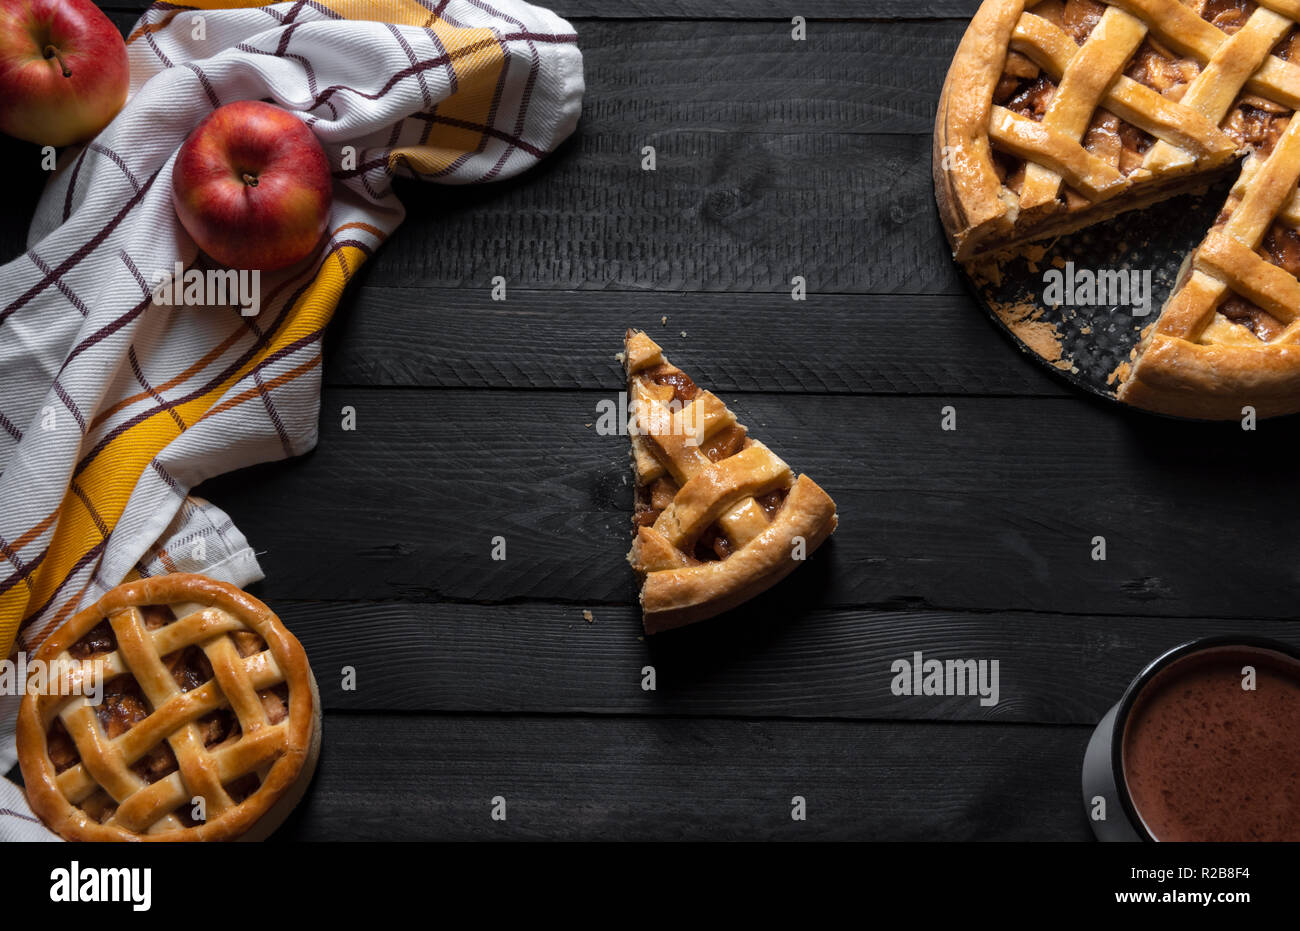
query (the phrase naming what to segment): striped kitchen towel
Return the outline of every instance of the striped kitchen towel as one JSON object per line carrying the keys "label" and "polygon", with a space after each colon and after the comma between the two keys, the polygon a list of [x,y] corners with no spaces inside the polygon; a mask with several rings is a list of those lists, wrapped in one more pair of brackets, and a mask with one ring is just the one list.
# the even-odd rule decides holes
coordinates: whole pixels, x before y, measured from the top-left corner
{"label": "striped kitchen towel", "polygon": [[[37,208],[25,254],[0,268],[0,656],[35,647],[60,622],[130,576],[194,570],[243,586],[262,577],[249,543],[219,508],[188,493],[194,485],[219,473],[304,452],[316,443],[322,333],[349,278],[404,218],[389,185],[395,173],[444,184],[486,183],[520,173],[552,150],[576,127],[583,91],[582,61],[573,27],[553,13],[515,0],[302,0],[264,5],[244,0],[193,0],[185,6],[157,2],[128,37],[132,92],[124,110],[91,144],[65,153]],[[307,266],[261,275],[260,312],[246,317],[239,306],[159,306],[154,300],[156,285],[177,267],[210,268],[175,217],[170,197],[173,156],[188,133],[216,107],[245,98],[269,100],[297,114],[321,139],[334,170],[334,204],[326,243]],[[11,703],[0,701],[0,775],[13,764]]]}

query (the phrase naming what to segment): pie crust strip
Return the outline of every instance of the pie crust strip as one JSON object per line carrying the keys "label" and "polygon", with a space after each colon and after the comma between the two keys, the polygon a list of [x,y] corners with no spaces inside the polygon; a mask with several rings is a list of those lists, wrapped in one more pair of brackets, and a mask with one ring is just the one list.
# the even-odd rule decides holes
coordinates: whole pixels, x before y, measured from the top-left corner
{"label": "pie crust strip", "polygon": [[766,530],[725,560],[653,572],[647,575],[641,598],[646,632],[654,633],[680,626],[734,607],[773,585],[801,564],[793,555],[796,538],[803,538],[805,553],[810,553],[826,539],[837,525],[834,502],[812,479],[802,474],[790,489],[785,504]]}
{"label": "pie crust strip", "polygon": [[[1235,151],[1236,144],[1216,123],[1118,72],[1097,104],[1160,140],[1198,154],[1212,153],[1227,154]],[[1020,18],[1013,35],[1012,48],[1028,57],[1055,80],[1060,81],[1080,49],[1066,32],[1042,17],[1026,12]]]}
{"label": "pie crust strip", "polygon": [[1041,163],[1095,201],[1115,192],[1125,179],[1115,168],[1086,150],[1076,140],[1037,121],[995,104],[992,109],[989,126],[989,136],[1005,150],[1032,163]]}
{"label": "pie crust strip", "polygon": [[[652,527],[661,534],[675,547],[687,551],[706,529],[736,505],[744,501],[772,491],[789,487],[793,480],[790,468],[763,445],[756,443],[717,463],[714,467],[697,473],[681,487],[673,503],[659,515]],[[746,539],[734,541],[739,545],[747,543]]]}
{"label": "pie crust strip", "polygon": [[[1146,28],[1142,22],[1115,7],[1108,7],[1088,38],[1066,64],[1056,92],[1041,122],[1048,131],[1068,137],[1077,143],[1087,130],[1105,94],[1145,36]],[[1030,161],[1027,166],[1020,204],[1022,211],[1056,202],[1062,176],[1042,164]]]}

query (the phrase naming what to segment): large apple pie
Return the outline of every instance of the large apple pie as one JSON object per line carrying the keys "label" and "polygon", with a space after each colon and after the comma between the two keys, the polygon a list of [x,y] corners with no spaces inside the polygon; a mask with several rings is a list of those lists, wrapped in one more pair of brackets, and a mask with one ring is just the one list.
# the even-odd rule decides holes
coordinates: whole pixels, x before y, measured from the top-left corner
{"label": "large apple pie", "polygon": [[703,389],[664,357],[661,348],[642,331],[626,332],[624,362],[627,373],[633,459],[636,487],[633,546],[628,559],[644,581],[640,597],[645,631],[655,633],[717,615],[766,590],[802,563],[838,526],[834,501],[807,475],[795,476],[788,465],[751,436],[717,395]]}
{"label": "large apple pie", "polygon": [[958,48],[944,87],[935,131],[934,176],[941,216],[957,260],[968,263],[1025,241],[1061,234],[1196,187],[1240,164],[1237,180],[1215,223],[1186,262],[1159,319],[1145,331],[1118,389],[1120,399],[1140,407],[1187,417],[1239,418],[1248,405],[1264,416],[1300,410],[1300,346],[1296,340],[1300,295],[1300,122],[1290,118],[1300,104],[1300,3],[1295,0],[1064,0],[984,0]]}
{"label": "large apple pie", "polygon": [[[123,840],[202,841],[262,838],[280,824],[304,793],[315,767],[320,741],[320,703],[315,681],[301,645],[262,602],[231,586],[199,575],[173,574],[121,585],[53,632],[33,658],[54,671],[41,690],[29,689],[20,708],[16,737],[22,774],[31,807],[51,829],[70,840]],[[97,677],[100,688],[86,688],[90,676]]]}

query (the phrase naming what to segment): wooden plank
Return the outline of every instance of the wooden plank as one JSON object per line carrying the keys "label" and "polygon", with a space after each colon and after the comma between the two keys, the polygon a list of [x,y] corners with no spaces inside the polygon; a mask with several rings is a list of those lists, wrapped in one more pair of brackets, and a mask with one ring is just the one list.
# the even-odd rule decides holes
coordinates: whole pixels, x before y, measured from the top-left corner
{"label": "wooden plank", "polygon": [[[1214,617],[1293,617],[1293,569],[1300,561],[1293,469],[1297,439],[1285,423],[1263,424],[1257,432],[1155,419],[1082,398],[1039,400],[724,394],[744,423],[795,467],[816,477],[838,500],[842,526],[828,546],[783,585],[792,605],[807,610],[823,607],[960,608]],[[625,437],[596,435],[597,404],[618,397],[614,372],[606,392],[326,389],[320,446],[307,458],[219,478],[198,491],[225,507],[263,556],[269,599],[546,600],[592,605],[631,603],[635,586],[625,563],[631,495]],[[707,348],[677,355],[708,384]],[[941,408],[955,408],[958,430],[940,430]],[[507,539],[507,560],[489,558],[496,535]],[[1107,538],[1107,560],[1090,558],[1097,534]],[[344,406],[356,409],[356,430],[340,427]]]}
{"label": "wooden plank", "polygon": [[1071,396],[1074,390],[1020,353],[968,295],[810,295],[801,303],[787,295],[654,292],[570,292],[510,290],[506,301],[492,301],[489,289],[407,289],[362,285],[347,292],[329,332],[326,358],[325,384],[421,387],[588,389],[616,386],[622,378],[616,359],[625,327],[645,328],[681,365],[697,364],[707,369],[712,389],[720,391],[778,390],[802,393],[842,393]]}
{"label": "wooden plank", "polygon": [[[930,136],[683,130],[633,121],[611,134],[589,123],[548,160],[527,175],[498,184],[449,188],[406,181],[396,187],[408,213],[403,225],[371,261],[366,280],[378,285],[487,288],[498,275],[515,288],[546,289],[788,292],[797,274],[819,293],[959,293],[962,288],[938,223],[929,168]],[[658,171],[640,171],[638,153],[647,144],[656,146]]]}
{"label": "wooden plank", "polygon": [[[936,216],[929,165],[935,100],[964,22],[934,23],[836,23],[808,43],[792,43],[769,24],[647,23],[630,30],[617,23],[592,23],[584,33],[587,95],[580,127],[573,138],[529,175],[500,184],[449,189],[408,181],[397,186],[409,213],[403,229],[373,260],[369,281],[386,285],[486,287],[496,275],[524,288],[762,291],[788,293],[792,276],[800,275],[818,292],[952,293],[961,289]],[[656,171],[641,170],[642,151],[647,144],[655,149]]]}
{"label": "wooden plank", "polygon": [[[381,603],[274,602],[273,607],[308,650],[328,711],[520,713],[954,721],[1094,725],[1118,699],[1137,671],[1170,647],[1198,637],[1230,633],[1272,637],[1300,645],[1300,626],[1293,622],[1009,613],[897,612],[845,609],[785,614],[771,604],[653,638],[642,638],[639,615],[632,607],[596,606],[588,623],[578,605],[500,605]],[[891,690],[895,660],[912,661],[917,650],[927,659],[997,660],[999,701],[988,707],[972,696],[897,696]],[[655,689],[643,689],[646,666],[654,668]],[[342,689],[344,668],[353,671],[352,689]]]}
{"label": "wooden plank", "polygon": [[[721,721],[709,719],[583,719],[343,715],[326,716],[321,765],[305,800],[276,836],[281,840],[701,839],[1086,840],[1090,835],[1080,801],[1079,769],[1089,729],[1008,725]],[[791,798],[806,798],[807,821],[791,820]],[[506,821],[491,820],[492,799],[506,799]]]}
{"label": "wooden plank", "polygon": [[[847,0],[806,0],[797,4],[798,12],[789,4],[775,0],[710,0],[706,4],[695,0],[559,0],[540,4],[571,20],[596,19],[633,20],[760,19],[787,22],[795,15],[802,15],[808,20],[865,20],[961,18],[969,19],[978,7],[979,0]],[[150,5],[153,0],[113,0],[98,4],[107,11],[121,11],[134,17]]]}

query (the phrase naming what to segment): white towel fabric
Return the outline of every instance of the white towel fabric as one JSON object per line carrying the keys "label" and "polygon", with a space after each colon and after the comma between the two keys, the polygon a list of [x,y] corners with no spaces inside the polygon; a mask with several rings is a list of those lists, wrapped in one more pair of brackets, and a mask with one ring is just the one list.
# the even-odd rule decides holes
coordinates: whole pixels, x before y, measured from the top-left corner
{"label": "white towel fabric", "polygon": [[22,789],[5,779],[0,779],[0,841],[58,841],[62,839],[50,831],[31,813]]}
{"label": "white towel fabric", "polygon": [[[242,586],[262,576],[249,544],[220,509],[188,494],[194,484],[232,469],[303,453],[317,442],[321,332],[348,276],[401,222],[404,210],[389,188],[393,169],[447,184],[487,182],[517,174],[554,149],[576,127],[583,90],[582,62],[572,27],[553,13],[513,0],[466,0],[405,2],[322,0],[246,8],[192,10],[156,3],[137,25],[129,46],[132,92],[125,110],[89,145],[65,153],[32,221],[27,253],[0,268],[0,654],[21,620],[16,646],[32,650],[53,627],[134,572],[198,571]],[[205,262],[175,217],[170,197],[173,156],[190,131],[219,104],[265,98],[299,114],[321,140],[336,174],[330,242],[312,266],[262,276],[262,307],[257,317],[243,317],[235,306],[171,308],[151,304],[157,273]],[[12,785],[0,783],[0,840],[47,836]],[[13,765],[13,701],[0,703],[0,775]],[[428,23],[394,25],[423,7]],[[478,105],[485,110],[482,124],[464,116]],[[498,62],[484,96],[482,72]],[[462,47],[479,27],[488,40]],[[356,170],[346,171],[345,156],[354,149]]]}

